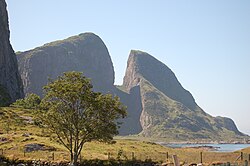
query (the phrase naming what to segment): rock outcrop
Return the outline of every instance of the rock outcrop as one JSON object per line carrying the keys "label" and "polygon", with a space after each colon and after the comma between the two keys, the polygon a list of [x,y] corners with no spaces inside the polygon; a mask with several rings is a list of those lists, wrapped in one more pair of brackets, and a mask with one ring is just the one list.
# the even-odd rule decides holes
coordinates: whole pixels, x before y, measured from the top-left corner
{"label": "rock outcrop", "polygon": [[55,79],[64,72],[71,71],[78,71],[83,72],[85,76],[91,78],[92,83],[96,91],[107,92],[113,88],[114,78],[114,71],[112,62],[110,56],[106,47],[102,40],[96,35],[92,33],[86,33],[74,36],[67,39],[53,42],[26,52],[22,52],[18,54],[19,70],[23,81],[24,89],[25,94],[30,93],[34,93],[42,96],[42,87],[48,83],[48,79]]}
{"label": "rock outcrop", "polygon": [[140,93],[141,109],[140,122],[142,128],[141,135],[149,137],[165,137],[174,140],[207,139],[218,140],[225,138],[232,139],[239,138],[245,135],[238,131],[236,126],[232,120],[228,118],[218,117],[213,117],[202,110],[196,103],[191,93],[184,89],[177,79],[174,73],[165,65],[150,55],[144,52],[132,50],[128,58],[126,74],[124,78],[123,87],[126,91],[130,91],[136,87]]}
{"label": "rock outcrop", "polygon": [[8,20],[8,16],[6,8],[6,3],[4,0],[0,0],[0,106],[7,105],[19,98],[23,97],[22,81],[21,80],[18,70],[17,61],[16,56],[13,50],[9,40],[10,34]]}

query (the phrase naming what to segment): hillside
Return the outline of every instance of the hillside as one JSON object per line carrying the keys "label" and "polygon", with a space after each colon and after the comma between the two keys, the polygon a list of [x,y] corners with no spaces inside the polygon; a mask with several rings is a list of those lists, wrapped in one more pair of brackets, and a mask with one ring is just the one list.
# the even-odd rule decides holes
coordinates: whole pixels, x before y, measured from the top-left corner
{"label": "hillside", "polygon": [[124,88],[129,91],[135,87],[139,88],[142,107],[140,119],[142,130],[141,135],[148,137],[157,137],[166,138],[174,140],[190,140],[197,139],[222,140],[241,139],[246,136],[239,131],[234,123],[231,119],[222,117],[213,117],[202,110],[196,103],[190,92],[184,89],[177,79],[174,73],[164,64],[145,52],[132,50],[129,55],[127,68],[123,84]]}
{"label": "hillside", "polygon": [[[53,135],[47,132],[44,128],[40,128],[36,125],[34,115],[37,110],[32,110],[8,107],[0,107],[0,148],[5,156],[11,159],[29,160],[61,161],[69,161],[69,154],[64,147],[55,140]],[[190,163],[200,163],[200,152],[203,151],[204,156],[203,163],[209,163],[217,161],[224,162],[235,162],[235,159],[239,156],[240,152],[232,153],[223,153],[211,152],[201,149],[175,149],[162,146],[151,142],[126,139],[119,137],[115,139],[116,143],[112,144],[106,144],[98,142],[94,142],[86,143],[82,152],[81,155],[84,159],[96,159],[107,160],[109,155],[110,158],[117,159],[119,150],[121,153],[120,160],[132,159],[132,152],[135,158],[141,160],[152,159],[152,160],[160,163],[168,161],[168,162],[172,162],[172,155],[176,154],[181,162]],[[39,146],[34,145],[42,145],[39,151]],[[54,160],[51,155],[54,154]],[[29,148],[27,147],[34,147],[34,149]],[[167,160],[167,153],[169,157]]]}

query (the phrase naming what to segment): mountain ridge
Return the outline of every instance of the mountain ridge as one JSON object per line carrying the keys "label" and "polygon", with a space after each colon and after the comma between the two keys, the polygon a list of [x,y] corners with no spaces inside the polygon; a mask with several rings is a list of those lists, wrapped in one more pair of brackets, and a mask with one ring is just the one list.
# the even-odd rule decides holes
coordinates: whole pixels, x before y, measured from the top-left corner
{"label": "mountain ridge", "polygon": [[47,77],[50,76],[54,79],[62,73],[71,70],[83,72],[87,77],[91,78],[95,91],[100,91],[104,93],[110,93],[120,97],[121,102],[128,107],[128,117],[123,120],[123,124],[119,131],[121,135],[139,135],[145,137],[155,137],[168,138],[172,140],[202,139],[221,140],[224,138],[231,139],[239,139],[244,137],[245,135],[239,132],[234,122],[230,119],[219,117],[213,117],[202,110],[197,104],[192,94],[183,87],[171,69],[148,53],[137,50],[131,50],[127,63],[127,69],[123,81],[123,85],[118,87],[114,85],[114,69],[112,61],[106,46],[99,36],[92,33],[82,33],[82,34],[42,45],[43,46],[27,51],[18,53],[19,68],[24,85],[25,93],[35,93],[42,96],[42,86],[46,84],[48,80]]}
{"label": "mountain ridge", "polygon": [[139,86],[140,88],[142,105],[142,112],[140,120],[143,128],[141,134],[148,137],[158,136],[161,137],[165,137],[171,135],[172,139],[186,139],[184,138],[193,139],[197,138],[204,139],[220,139],[226,132],[228,137],[239,137],[244,136],[237,128],[233,121],[231,119],[222,117],[213,117],[202,110],[196,103],[191,93],[182,87],[175,75],[167,66],[149,54],[138,50],[132,50],[129,56],[123,85],[126,89],[128,91],[135,86]]}

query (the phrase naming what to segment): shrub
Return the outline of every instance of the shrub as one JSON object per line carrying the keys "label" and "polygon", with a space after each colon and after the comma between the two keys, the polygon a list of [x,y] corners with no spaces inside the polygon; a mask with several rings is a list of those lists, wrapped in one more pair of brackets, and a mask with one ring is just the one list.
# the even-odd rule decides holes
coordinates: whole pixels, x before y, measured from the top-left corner
{"label": "shrub", "polygon": [[39,105],[41,101],[40,97],[38,95],[31,93],[32,94],[28,94],[27,97],[23,98],[25,99],[21,99],[15,100],[17,101],[10,106],[16,107],[28,109],[37,108]]}

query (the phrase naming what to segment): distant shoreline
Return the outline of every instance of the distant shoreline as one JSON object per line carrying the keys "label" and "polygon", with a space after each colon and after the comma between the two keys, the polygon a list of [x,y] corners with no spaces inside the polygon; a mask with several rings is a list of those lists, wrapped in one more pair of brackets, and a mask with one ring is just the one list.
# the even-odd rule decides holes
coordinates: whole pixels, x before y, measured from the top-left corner
{"label": "distant shoreline", "polygon": [[250,144],[244,144],[236,143],[238,144],[226,143],[189,143],[191,142],[186,143],[182,143],[178,142],[180,143],[158,143],[164,146],[172,148],[176,148],[193,149],[198,149],[206,151],[210,151],[225,152],[232,152],[236,151],[250,147]]}
{"label": "distant shoreline", "polygon": [[[245,140],[243,141],[179,141],[171,142],[173,141],[167,142],[169,144],[250,144],[250,140]],[[162,143],[166,143],[166,142],[156,142],[160,144]]]}

